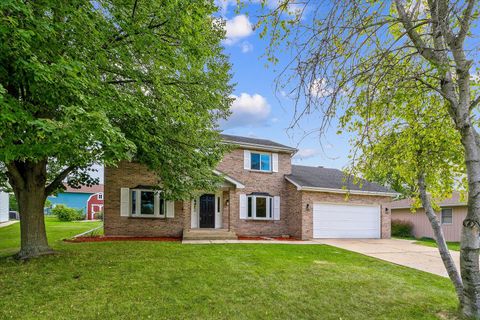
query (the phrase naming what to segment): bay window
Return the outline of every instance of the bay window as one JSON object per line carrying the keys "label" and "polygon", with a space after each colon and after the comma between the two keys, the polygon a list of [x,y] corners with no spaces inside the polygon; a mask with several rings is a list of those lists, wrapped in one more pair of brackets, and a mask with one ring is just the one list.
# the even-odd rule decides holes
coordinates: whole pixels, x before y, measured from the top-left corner
{"label": "bay window", "polygon": [[162,192],[157,190],[137,189],[131,189],[130,192],[131,216],[136,217],[165,217],[166,209],[165,201],[162,195]]}
{"label": "bay window", "polygon": [[263,219],[267,220],[269,219],[273,219],[273,202],[272,204],[273,199],[271,196],[255,195],[248,195],[247,198],[247,217],[251,219]]}

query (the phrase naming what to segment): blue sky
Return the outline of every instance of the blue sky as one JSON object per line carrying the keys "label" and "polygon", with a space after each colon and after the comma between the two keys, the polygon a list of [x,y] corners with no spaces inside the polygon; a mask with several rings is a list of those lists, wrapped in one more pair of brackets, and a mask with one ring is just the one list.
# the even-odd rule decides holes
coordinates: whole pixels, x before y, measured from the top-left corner
{"label": "blue sky", "polygon": [[226,21],[227,38],[224,42],[225,51],[229,56],[232,64],[233,82],[236,83],[234,94],[235,100],[231,108],[232,114],[229,120],[221,125],[224,133],[229,134],[270,139],[299,149],[298,153],[294,158],[294,163],[298,164],[339,168],[345,167],[348,163],[349,145],[347,136],[336,134],[336,124],[334,120],[326,135],[320,137],[315,131],[321,124],[321,114],[312,114],[302,120],[299,127],[288,130],[293,117],[294,107],[294,101],[284,92],[275,90],[275,79],[278,74],[277,69],[290,60],[286,53],[279,53],[279,66],[272,66],[263,55],[269,39],[260,39],[259,32],[252,29],[256,21],[255,14],[260,5],[251,4],[236,13],[236,0],[218,0],[217,3],[220,7],[220,14]]}

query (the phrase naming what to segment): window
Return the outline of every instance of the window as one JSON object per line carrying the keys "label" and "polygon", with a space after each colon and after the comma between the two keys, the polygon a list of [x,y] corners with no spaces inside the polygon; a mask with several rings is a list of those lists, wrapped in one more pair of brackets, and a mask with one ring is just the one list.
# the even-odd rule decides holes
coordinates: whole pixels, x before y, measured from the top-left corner
{"label": "window", "polygon": [[139,217],[165,217],[166,205],[161,192],[157,191],[150,190],[132,189],[130,194],[131,198],[131,215]]}
{"label": "window", "polygon": [[453,217],[452,213],[453,213],[451,208],[443,208],[441,211],[441,224],[452,224],[453,222]]}
{"label": "window", "polygon": [[251,163],[251,170],[267,171],[271,171],[271,154],[265,153],[256,153],[252,152],[250,153]]}
{"label": "window", "polygon": [[266,196],[251,195],[247,197],[247,217],[251,219],[262,219],[267,220],[273,218],[273,204],[272,197]]}
{"label": "window", "polygon": [[98,193],[97,198],[99,200],[103,200],[103,193]]}

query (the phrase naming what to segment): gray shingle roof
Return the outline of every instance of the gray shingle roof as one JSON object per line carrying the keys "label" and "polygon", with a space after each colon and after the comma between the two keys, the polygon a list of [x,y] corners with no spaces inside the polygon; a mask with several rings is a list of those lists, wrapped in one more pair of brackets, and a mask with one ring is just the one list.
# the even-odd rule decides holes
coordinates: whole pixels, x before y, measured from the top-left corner
{"label": "gray shingle roof", "polygon": [[359,183],[355,184],[353,182],[353,177],[349,179],[346,176],[341,170],[331,168],[315,167],[296,165],[292,165],[292,173],[286,176],[293,182],[302,187],[317,188],[342,189],[346,188],[347,190],[373,192],[382,192],[393,193],[394,191],[375,183],[360,179]]}
{"label": "gray shingle roof", "polygon": [[293,152],[297,150],[296,149],[292,147],[281,144],[278,143],[270,140],[262,139],[247,137],[237,136],[224,134],[220,134],[221,138],[225,141],[227,142],[236,143],[241,145],[243,144],[264,146],[265,147],[269,147],[285,149],[289,150]]}

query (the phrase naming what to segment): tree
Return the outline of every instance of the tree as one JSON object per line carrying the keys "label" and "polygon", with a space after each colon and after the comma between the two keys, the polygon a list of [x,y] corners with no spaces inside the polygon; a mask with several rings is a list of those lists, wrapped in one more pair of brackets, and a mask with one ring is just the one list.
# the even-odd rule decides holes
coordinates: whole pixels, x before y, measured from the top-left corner
{"label": "tree", "polygon": [[[444,102],[437,96],[431,94],[428,88],[419,87],[414,91],[402,87],[396,88],[394,82],[397,76],[391,77],[385,76],[379,84],[373,96],[367,90],[361,93],[355,102],[340,119],[342,129],[355,133],[352,144],[358,147],[352,151],[353,158],[351,172],[356,176],[362,176],[369,180],[389,185],[404,196],[413,198],[413,211],[421,205],[432,227],[441,257],[450,278],[455,288],[459,302],[463,301],[463,282],[450,253],[438,218],[435,213],[439,208],[437,203],[455,191],[463,188],[462,178],[465,174],[464,156],[459,134],[455,129]],[[406,75],[411,73],[413,67],[397,63],[396,75]]]}
{"label": "tree", "polygon": [[465,315],[480,318],[479,230],[480,226],[480,139],[476,126],[478,122],[476,111],[480,102],[480,97],[470,76],[476,62],[472,58],[479,41],[474,40],[471,27],[478,19],[479,4],[477,0],[454,1],[441,0],[343,1],[321,1],[307,4],[302,7],[294,6],[294,1],[282,0],[276,8],[263,15],[260,22],[263,26],[262,35],[269,35],[271,40],[267,54],[272,61],[277,62],[278,45],[284,45],[294,51],[294,57],[280,75],[277,84],[296,98],[296,113],[293,123],[313,111],[321,111],[324,116],[319,128],[320,134],[327,128],[331,118],[340,110],[348,109],[354,103],[360,92],[368,92],[373,97],[379,84],[386,75],[395,77],[396,62],[404,62],[419,66],[410,73],[397,75],[394,82],[396,87],[402,87],[414,93],[418,87],[428,88],[431,93],[441,98],[455,128],[460,135],[465,158],[465,165],[468,184],[468,212],[462,228],[461,255],[461,272],[463,283],[463,298],[460,305]]}
{"label": "tree", "polygon": [[0,3],[0,153],[1,182],[10,184],[18,201],[21,220],[21,249],[17,256],[24,259],[52,252],[46,238],[43,209],[46,197],[61,188],[65,179],[74,187],[97,182],[90,178],[87,168],[94,163],[114,166],[118,161],[131,159],[145,164],[158,175],[163,187],[170,197],[183,198],[193,190],[209,188],[218,180],[211,170],[221,158],[224,148],[219,140],[216,122],[228,115],[231,93],[229,64],[222,52],[223,25],[211,16],[216,9],[212,1],[151,1],[147,2],[106,0],[94,1],[21,1],[7,0]]}

